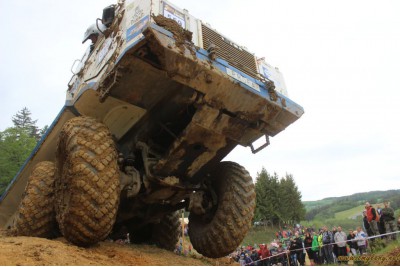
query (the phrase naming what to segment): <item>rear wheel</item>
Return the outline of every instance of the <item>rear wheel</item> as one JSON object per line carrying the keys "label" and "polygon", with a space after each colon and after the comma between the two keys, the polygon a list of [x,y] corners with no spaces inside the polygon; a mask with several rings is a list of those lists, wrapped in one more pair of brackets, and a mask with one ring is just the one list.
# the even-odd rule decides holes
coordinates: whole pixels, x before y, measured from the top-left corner
{"label": "rear wheel", "polygon": [[117,155],[111,135],[107,127],[92,118],[84,117],[77,117],[68,121],[61,131],[59,138],[56,157],[56,216],[61,232],[68,241],[80,246],[88,246],[105,239],[109,234],[115,221],[119,200],[119,171],[117,163]]}
{"label": "rear wheel", "polygon": [[161,248],[172,251],[176,248],[175,247],[179,240],[180,230],[179,211],[175,211],[166,215],[161,219],[159,223],[148,224],[142,227],[131,232],[130,236],[133,243],[145,243],[154,244]]}
{"label": "rear wheel", "polygon": [[54,177],[55,167],[53,162],[45,161],[35,165],[31,174],[28,179],[28,181],[12,230],[13,234],[18,235],[39,237],[50,238],[55,237],[57,231],[54,207]]}
{"label": "rear wheel", "polygon": [[189,216],[189,236],[194,249],[205,256],[212,258],[216,258],[225,256],[235,250],[240,244],[250,228],[255,208],[255,191],[252,179],[247,171],[241,166],[233,162],[221,162],[211,174],[210,182],[217,196],[218,202],[214,208],[204,215],[197,215],[192,212]]}
{"label": "rear wheel", "polygon": [[164,216],[160,223],[155,225],[152,235],[152,239],[155,244],[159,247],[163,248],[167,250],[173,251],[179,239],[180,229],[179,211],[174,212]]}

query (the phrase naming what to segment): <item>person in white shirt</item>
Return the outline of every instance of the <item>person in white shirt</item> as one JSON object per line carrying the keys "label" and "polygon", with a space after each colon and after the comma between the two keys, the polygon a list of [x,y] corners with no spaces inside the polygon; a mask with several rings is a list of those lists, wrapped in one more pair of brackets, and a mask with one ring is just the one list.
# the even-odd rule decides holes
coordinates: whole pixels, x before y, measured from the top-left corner
{"label": "person in white shirt", "polygon": [[[337,231],[334,236],[335,243],[337,244],[338,250],[338,258],[341,256],[347,256],[347,248],[346,246],[347,242],[347,237],[345,233],[346,232],[343,232],[341,227],[339,226],[337,229]],[[341,263],[341,261],[338,262]]]}
{"label": "person in white shirt", "polygon": [[358,249],[361,256],[362,255],[366,253],[366,239],[367,235],[363,232],[361,227],[357,227],[357,231],[355,239],[357,240]]}

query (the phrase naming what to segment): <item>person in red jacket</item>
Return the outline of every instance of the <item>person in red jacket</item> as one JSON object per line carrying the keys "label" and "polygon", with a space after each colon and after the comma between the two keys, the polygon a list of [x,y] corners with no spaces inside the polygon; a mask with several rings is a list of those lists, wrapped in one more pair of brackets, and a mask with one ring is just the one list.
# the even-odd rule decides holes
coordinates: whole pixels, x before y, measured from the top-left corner
{"label": "person in red jacket", "polygon": [[369,202],[366,202],[365,206],[367,214],[367,218],[368,222],[370,225],[371,231],[372,231],[374,235],[379,235],[378,224],[378,223],[380,219],[379,215],[375,209],[373,208]]}
{"label": "person in red jacket", "polygon": [[260,249],[258,251],[259,256],[261,260],[261,266],[269,266],[269,259],[266,258],[270,257],[270,252],[265,244],[260,244]]}

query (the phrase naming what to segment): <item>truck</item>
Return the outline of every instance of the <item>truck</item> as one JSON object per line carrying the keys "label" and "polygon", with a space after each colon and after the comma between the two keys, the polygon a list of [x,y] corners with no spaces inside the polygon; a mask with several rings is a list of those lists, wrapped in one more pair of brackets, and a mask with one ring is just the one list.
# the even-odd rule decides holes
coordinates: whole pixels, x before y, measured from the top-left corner
{"label": "truck", "polygon": [[[2,195],[0,205],[0,225],[14,234],[50,238],[61,235],[75,245],[86,247],[108,238],[117,238],[129,233],[130,241],[136,243],[153,243],[163,248],[173,250],[178,241],[180,229],[179,211],[186,210],[189,214],[188,234],[194,249],[205,256],[213,258],[225,256],[237,248],[251,227],[256,198],[253,180],[245,168],[236,163],[223,160],[237,145],[248,147],[255,154],[269,145],[269,137],[275,136],[302,116],[304,109],[289,98],[281,72],[199,19],[167,0],[120,0],[115,4],[104,8],[102,15],[87,32],[84,41],[90,38],[93,43],[82,58],[76,61],[72,69],[73,75],[68,84],[65,104],[31,154]],[[254,141],[264,139],[262,146],[255,147]]]}

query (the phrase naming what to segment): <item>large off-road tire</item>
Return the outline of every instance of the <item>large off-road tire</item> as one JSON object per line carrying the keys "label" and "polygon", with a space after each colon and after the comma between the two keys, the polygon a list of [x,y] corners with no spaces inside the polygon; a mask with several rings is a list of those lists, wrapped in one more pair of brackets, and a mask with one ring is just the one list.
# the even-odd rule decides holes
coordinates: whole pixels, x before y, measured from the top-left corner
{"label": "large off-road tire", "polygon": [[35,165],[31,174],[28,179],[28,182],[12,229],[12,234],[17,235],[50,238],[55,237],[57,231],[57,227],[54,208],[54,177],[55,167],[54,162],[44,161]]}
{"label": "large off-road tire", "polygon": [[152,234],[152,241],[159,247],[168,250],[173,251],[178,243],[180,232],[180,226],[181,226],[179,218],[179,211],[177,211],[166,215],[161,219],[160,223],[154,226]]}
{"label": "large off-road tire", "polygon": [[106,126],[89,117],[77,117],[68,121],[63,127],[59,136],[56,158],[56,216],[61,232],[68,241],[79,246],[88,246],[103,240],[109,235],[115,221],[119,200],[119,171],[117,163],[117,153],[110,132]]}
{"label": "large off-road tire", "polygon": [[130,232],[131,242],[137,244],[141,243],[145,243],[154,244],[161,248],[172,251],[174,250],[179,239],[180,232],[180,228],[179,211],[175,211],[166,215],[161,219],[159,223],[152,224],[148,224],[140,228]]}
{"label": "large off-road tire", "polygon": [[191,213],[189,216],[189,236],[194,249],[198,252],[207,257],[214,258],[225,256],[235,250],[240,244],[250,228],[255,208],[255,191],[252,179],[247,171],[241,166],[233,162],[221,162],[214,170],[211,174],[210,181],[217,196],[218,200],[217,206],[208,214],[201,216]]}

